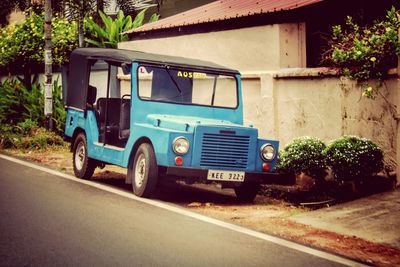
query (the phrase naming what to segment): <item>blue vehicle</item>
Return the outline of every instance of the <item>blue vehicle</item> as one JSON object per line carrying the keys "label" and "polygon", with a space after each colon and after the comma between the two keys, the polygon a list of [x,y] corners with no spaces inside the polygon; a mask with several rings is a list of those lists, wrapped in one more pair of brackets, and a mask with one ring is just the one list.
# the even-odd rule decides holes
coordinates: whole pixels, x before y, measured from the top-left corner
{"label": "blue vehicle", "polygon": [[[277,158],[279,141],[258,138],[258,129],[243,126],[243,107],[240,75],[238,71],[222,67],[213,63],[191,59],[159,55],[127,50],[94,48],[79,48],[72,52],[69,65],[66,102],[67,112],[65,136],[71,143],[74,173],[78,178],[89,179],[93,175],[95,168],[110,164],[128,168],[126,182],[132,184],[134,194],[141,197],[151,197],[155,190],[159,180],[167,177],[192,182],[196,181],[208,183],[215,182],[234,189],[238,198],[244,201],[250,201],[254,199],[262,183],[288,184],[294,180],[273,173]],[[97,71],[100,65],[108,72],[107,78],[99,82]]]}

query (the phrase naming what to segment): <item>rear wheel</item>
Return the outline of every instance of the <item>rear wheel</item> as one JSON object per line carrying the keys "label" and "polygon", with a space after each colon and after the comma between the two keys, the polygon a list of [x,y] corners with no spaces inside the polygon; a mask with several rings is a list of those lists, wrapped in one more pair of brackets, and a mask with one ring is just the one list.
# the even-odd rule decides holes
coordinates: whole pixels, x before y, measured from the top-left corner
{"label": "rear wheel", "polygon": [[73,147],[73,163],[74,173],[76,177],[84,179],[90,179],[92,176],[96,167],[96,163],[95,160],[89,158],[88,156],[87,143],[86,136],[82,133],[80,133],[76,138]]}
{"label": "rear wheel", "polygon": [[147,143],[142,143],[139,147],[135,155],[133,163],[131,173],[133,192],[136,196],[143,197],[150,197],[153,195],[156,188],[158,177],[158,168],[156,160],[154,151],[151,145]]}
{"label": "rear wheel", "polygon": [[239,186],[235,188],[234,189],[238,200],[242,202],[250,202],[254,201],[255,198],[260,189],[260,184],[256,183],[249,183],[244,182]]}

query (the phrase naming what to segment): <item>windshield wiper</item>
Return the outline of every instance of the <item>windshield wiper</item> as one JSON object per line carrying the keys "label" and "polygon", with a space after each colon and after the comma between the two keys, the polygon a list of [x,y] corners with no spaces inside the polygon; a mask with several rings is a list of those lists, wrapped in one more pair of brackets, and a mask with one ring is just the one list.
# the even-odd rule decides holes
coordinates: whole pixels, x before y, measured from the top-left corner
{"label": "windshield wiper", "polygon": [[166,64],[165,68],[170,78],[173,82],[175,86],[179,93],[179,94],[183,101],[183,96],[182,91],[179,86],[178,84],[173,77],[173,76],[170,72],[169,68],[171,68],[167,65]]}

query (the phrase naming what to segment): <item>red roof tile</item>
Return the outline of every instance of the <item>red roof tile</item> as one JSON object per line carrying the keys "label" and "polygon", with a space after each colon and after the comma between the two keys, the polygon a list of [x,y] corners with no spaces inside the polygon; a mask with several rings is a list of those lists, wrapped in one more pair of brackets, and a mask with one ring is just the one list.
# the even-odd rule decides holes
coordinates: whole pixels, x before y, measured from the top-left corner
{"label": "red roof tile", "polygon": [[130,31],[127,33],[136,32],[145,32],[155,30],[171,28],[205,23],[218,21],[255,15],[295,9],[323,1],[324,0],[219,0],[166,18],[143,26]]}

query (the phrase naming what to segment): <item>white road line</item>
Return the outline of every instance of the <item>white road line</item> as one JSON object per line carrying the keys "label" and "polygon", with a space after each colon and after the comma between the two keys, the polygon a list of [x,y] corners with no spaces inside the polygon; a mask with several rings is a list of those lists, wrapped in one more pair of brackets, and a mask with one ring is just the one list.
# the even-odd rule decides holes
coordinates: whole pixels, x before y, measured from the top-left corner
{"label": "white road line", "polygon": [[292,249],[299,251],[335,262],[349,266],[359,267],[360,266],[368,266],[363,264],[332,254],[305,246],[286,240],[266,234],[262,233],[229,223],[215,219],[190,211],[186,209],[169,204],[156,200],[140,198],[130,193],[124,191],[91,181],[83,180],[67,174],[28,162],[4,155],[0,153],[0,158],[48,173],[70,180],[84,184],[112,193],[163,209],[209,223],[244,234],[260,239],[264,240]]}

